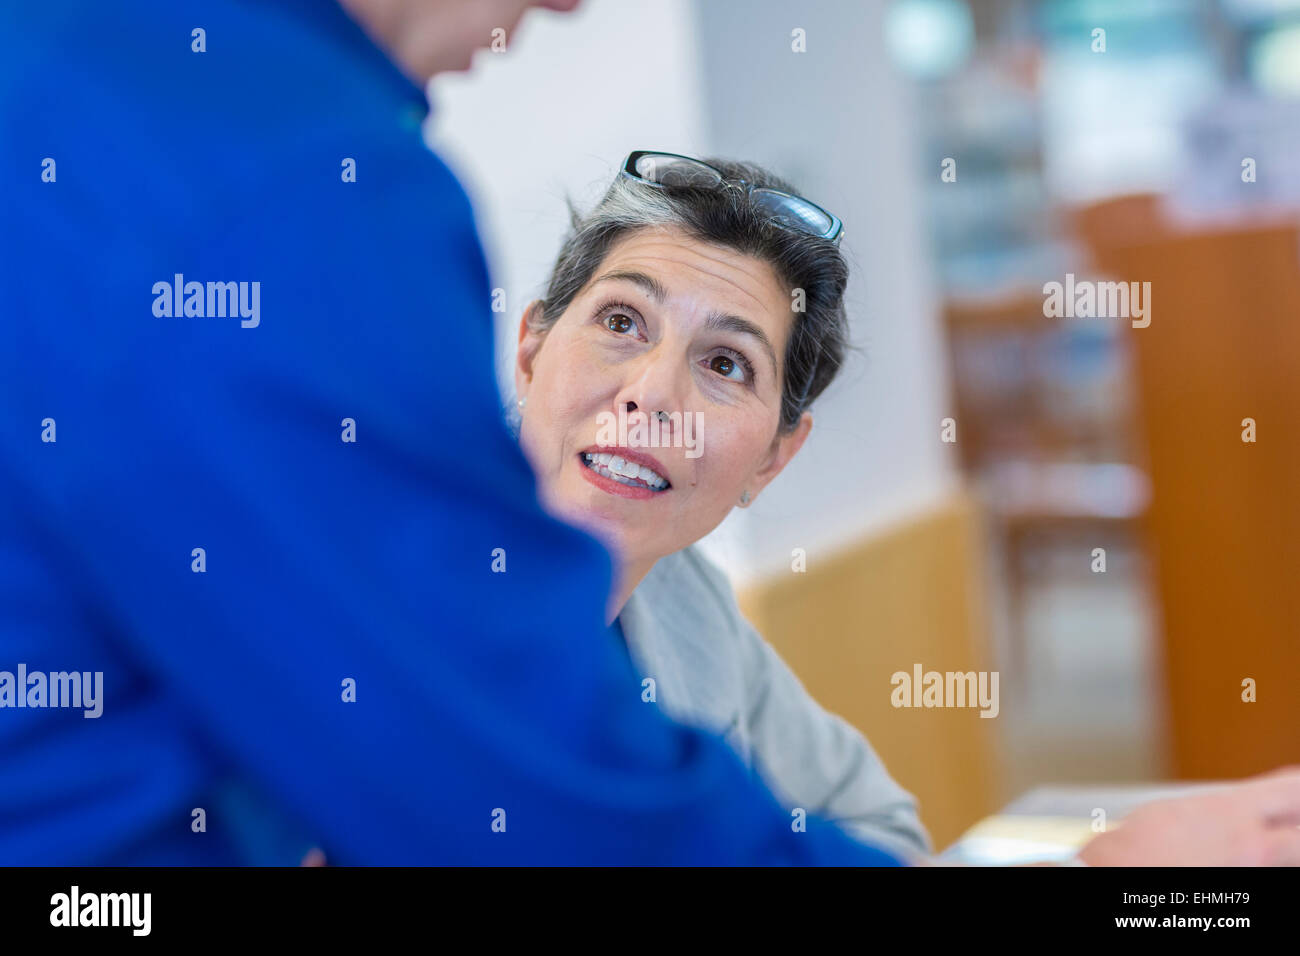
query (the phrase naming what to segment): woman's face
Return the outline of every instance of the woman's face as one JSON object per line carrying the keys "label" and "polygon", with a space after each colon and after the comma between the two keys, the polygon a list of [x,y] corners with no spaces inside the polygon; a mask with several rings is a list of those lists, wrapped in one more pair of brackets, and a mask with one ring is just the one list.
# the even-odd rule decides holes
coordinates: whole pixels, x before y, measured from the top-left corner
{"label": "woman's face", "polygon": [[[525,403],[522,413],[521,443],[537,475],[543,500],[550,510],[594,532],[628,565],[647,565],[696,541],[717,526],[746,491],[751,502],[800,447],[812,423],[807,413],[793,433],[778,435],[786,343],[792,327],[792,294],[764,261],[691,238],[676,228],[640,228],[619,240],[557,322],[542,334],[521,323],[515,387]],[[649,418],[667,412],[667,422]]]}

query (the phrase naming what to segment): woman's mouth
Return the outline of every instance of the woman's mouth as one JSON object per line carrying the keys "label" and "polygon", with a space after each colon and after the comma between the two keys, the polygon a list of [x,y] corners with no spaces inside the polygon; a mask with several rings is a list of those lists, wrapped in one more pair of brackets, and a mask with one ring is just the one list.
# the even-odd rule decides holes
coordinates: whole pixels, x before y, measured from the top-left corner
{"label": "woman's mouth", "polygon": [[[617,454],[608,452],[584,451],[579,454],[579,460],[584,470],[584,476],[600,487],[631,497],[649,497],[666,491],[672,486],[665,477],[645,463],[633,461]],[[626,492],[609,487],[609,483],[624,488]]]}

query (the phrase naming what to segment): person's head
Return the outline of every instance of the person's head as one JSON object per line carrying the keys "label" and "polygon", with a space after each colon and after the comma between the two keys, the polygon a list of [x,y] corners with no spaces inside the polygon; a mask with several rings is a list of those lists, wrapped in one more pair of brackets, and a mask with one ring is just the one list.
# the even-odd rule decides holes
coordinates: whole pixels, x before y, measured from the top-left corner
{"label": "person's head", "polygon": [[413,81],[423,84],[437,73],[469,69],[474,51],[491,45],[493,30],[500,28],[511,34],[527,8],[538,7],[564,12],[573,10],[580,0],[337,0]]}
{"label": "person's head", "polygon": [[[747,506],[779,474],[805,441],[813,420],[807,408],[837,374],[847,346],[847,322],[843,302],[848,266],[833,241],[777,225],[740,182],[796,194],[795,188],[755,165],[709,159],[727,180],[721,185],[659,188],[620,175],[588,216],[573,215],[572,229],[557,258],[544,298],[529,304],[520,322],[515,384],[520,401],[520,436],[548,508],[600,535],[628,567],[641,570],[709,533],[736,505]],[[638,464],[635,476],[614,473],[603,454]],[[655,447],[644,447],[657,418],[664,418]],[[629,426],[623,435],[609,427],[622,411]]]}

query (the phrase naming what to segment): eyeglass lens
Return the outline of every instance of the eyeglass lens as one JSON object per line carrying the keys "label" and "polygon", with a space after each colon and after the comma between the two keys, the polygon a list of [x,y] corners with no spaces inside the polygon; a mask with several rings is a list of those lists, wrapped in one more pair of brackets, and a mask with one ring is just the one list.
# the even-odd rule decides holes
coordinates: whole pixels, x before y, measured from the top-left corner
{"label": "eyeglass lens", "polygon": [[784,194],[759,188],[752,191],[751,197],[755,204],[766,210],[773,218],[792,228],[818,235],[824,235],[831,227],[832,221],[828,214],[804,200]]}
{"label": "eyeglass lens", "polygon": [[635,165],[636,172],[642,179],[664,186],[713,186],[722,181],[722,176],[718,171],[704,164],[688,159],[659,154],[649,154],[637,158]]}
{"label": "eyeglass lens", "polygon": [[[664,154],[647,154],[637,158],[634,163],[636,174],[646,181],[669,187],[712,187],[723,181],[721,173],[712,167],[692,159]],[[829,232],[833,221],[829,215],[807,201],[784,193],[763,188],[758,188],[751,191],[752,200],[775,220],[787,227],[820,236]]]}

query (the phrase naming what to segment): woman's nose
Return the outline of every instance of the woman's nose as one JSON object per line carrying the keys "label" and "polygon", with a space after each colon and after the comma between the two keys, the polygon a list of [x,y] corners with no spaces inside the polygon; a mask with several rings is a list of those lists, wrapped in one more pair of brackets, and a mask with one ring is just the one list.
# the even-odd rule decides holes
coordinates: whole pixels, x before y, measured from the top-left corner
{"label": "woman's nose", "polygon": [[617,397],[618,404],[626,408],[627,412],[640,411],[648,415],[661,411],[670,412],[681,409],[684,399],[685,377],[674,368],[679,363],[647,358],[635,371]]}

